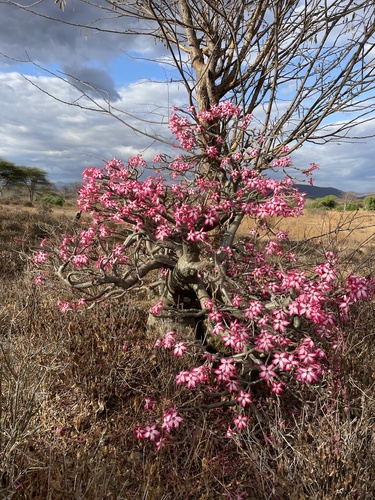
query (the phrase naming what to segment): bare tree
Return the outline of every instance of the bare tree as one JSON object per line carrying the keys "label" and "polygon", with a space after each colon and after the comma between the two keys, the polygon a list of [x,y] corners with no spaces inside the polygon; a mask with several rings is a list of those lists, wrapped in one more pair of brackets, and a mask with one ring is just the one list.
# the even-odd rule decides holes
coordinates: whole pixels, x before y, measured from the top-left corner
{"label": "bare tree", "polygon": [[[169,53],[168,63],[178,71],[177,79],[184,83],[187,93],[187,103],[197,105],[198,112],[216,105],[222,99],[229,99],[243,110],[243,115],[254,114],[258,121],[258,134],[267,137],[262,156],[258,159],[258,169],[267,168],[271,159],[279,156],[283,146],[288,145],[290,153],[307,141],[318,143],[334,140],[356,139],[350,132],[354,126],[372,119],[375,105],[374,89],[375,75],[373,46],[375,29],[373,3],[365,0],[357,2],[350,0],[314,0],[310,1],[280,0],[276,1],[266,0],[251,1],[241,0],[79,0],[99,9],[98,19],[85,26],[85,30],[115,32],[122,36],[135,35],[150,37],[165,45]],[[123,110],[117,109],[109,100],[103,105],[103,92],[97,88],[97,101],[86,91],[89,102],[77,101],[75,105],[110,113],[131,126]],[[225,138],[228,151],[241,147],[245,149],[251,141],[251,137],[238,128]],[[43,0],[25,6],[12,0],[5,1],[41,16],[38,6]],[[83,83],[71,75],[59,75],[81,90]],[[141,125],[136,129],[150,136],[158,135]],[[55,0],[66,12],[70,7],[65,0]],[[221,132],[212,130],[211,138]],[[166,141],[159,134],[158,139]]]}

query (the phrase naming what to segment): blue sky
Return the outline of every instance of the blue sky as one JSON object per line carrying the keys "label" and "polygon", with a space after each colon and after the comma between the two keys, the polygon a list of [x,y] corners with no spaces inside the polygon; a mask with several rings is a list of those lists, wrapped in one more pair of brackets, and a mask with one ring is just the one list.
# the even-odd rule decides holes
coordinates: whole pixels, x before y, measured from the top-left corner
{"label": "blue sky", "polygon": [[[142,152],[147,160],[162,148],[106,114],[67,105],[53,98],[84,105],[79,92],[51,74],[44,72],[41,67],[53,72],[61,71],[100,87],[110,96],[117,113],[130,125],[136,125],[135,119],[121,112],[141,113],[158,121],[161,115],[167,116],[172,106],[185,103],[185,95],[181,86],[174,83],[167,85],[160,82],[171,77],[170,69],[165,65],[139,60],[143,58],[155,61],[164,57],[165,48],[144,37],[120,37],[110,33],[103,34],[87,31],[36,16],[0,2],[0,53],[0,93],[2,100],[0,111],[0,156],[19,165],[37,166],[46,170],[51,181],[62,183],[80,181],[83,169],[89,166],[102,166],[102,162],[115,156],[125,160],[129,156]],[[311,162],[319,163],[320,169],[315,175],[315,185],[363,193],[375,191],[375,137],[356,144],[305,145],[292,156],[295,166],[305,167]],[[40,13],[56,15],[69,22],[95,20],[98,16],[97,11],[86,4],[68,3],[64,13],[59,10],[52,1],[38,5]],[[356,135],[375,135],[375,123],[370,122],[359,126]],[[168,129],[155,124],[154,130],[168,136]],[[29,58],[39,66],[19,62]],[[114,21],[108,20],[108,26],[113,26]]]}

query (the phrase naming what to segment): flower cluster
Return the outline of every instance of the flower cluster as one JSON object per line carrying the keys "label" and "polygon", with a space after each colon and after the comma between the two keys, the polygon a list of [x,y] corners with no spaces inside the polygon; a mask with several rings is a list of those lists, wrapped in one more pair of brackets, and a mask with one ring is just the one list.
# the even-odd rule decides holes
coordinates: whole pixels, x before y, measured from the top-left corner
{"label": "flower cluster", "polygon": [[167,349],[173,349],[173,354],[178,357],[182,357],[187,348],[186,342],[182,341],[176,342],[176,335],[177,337],[181,336],[172,330],[167,332],[164,336],[158,338],[155,343],[154,348],[161,346]]}
{"label": "flower cluster", "polygon": [[[138,440],[148,440],[156,444],[157,449],[160,449],[166,446],[171,433],[174,429],[178,429],[183,421],[183,418],[179,414],[176,408],[174,407],[165,410],[162,419],[161,424],[155,423],[151,423],[143,427],[140,426],[135,429],[135,434]],[[155,409],[155,405],[150,406],[148,404],[146,410],[152,409],[151,410]]]}

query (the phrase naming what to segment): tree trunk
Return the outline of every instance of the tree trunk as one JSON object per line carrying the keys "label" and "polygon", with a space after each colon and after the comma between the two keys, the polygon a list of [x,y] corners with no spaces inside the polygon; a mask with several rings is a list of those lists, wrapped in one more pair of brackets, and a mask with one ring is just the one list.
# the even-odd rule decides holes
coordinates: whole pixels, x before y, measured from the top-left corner
{"label": "tree trunk", "polygon": [[191,331],[196,329],[198,322],[202,320],[201,310],[205,309],[204,303],[210,297],[203,282],[197,273],[206,263],[200,260],[198,245],[193,242],[187,243],[186,241],[183,246],[182,254],[179,258],[176,265],[168,276],[163,292],[162,300],[167,312],[167,316],[161,312],[160,317],[150,314],[148,326],[154,329],[167,331],[166,328],[171,329],[177,329],[185,331]]}

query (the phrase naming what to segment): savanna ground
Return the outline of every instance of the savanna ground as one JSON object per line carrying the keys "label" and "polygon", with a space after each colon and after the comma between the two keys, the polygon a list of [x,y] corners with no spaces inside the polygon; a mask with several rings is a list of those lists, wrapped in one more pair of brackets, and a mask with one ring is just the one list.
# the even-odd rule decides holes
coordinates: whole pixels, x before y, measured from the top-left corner
{"label": "savanna ground", "polygon": [[[36,287],[27,253],[38,244],[50,226],[69,227],[75,208],[50,208],[44,204],[27,207],[6,202],[0,202],[0,480],[0,498],[9,499],[192,499],[373,499],[375,488],[375,314],[372,302],[359,306],[346,330],[347,339],[332,371],[321,384],[311,387],[294,387],[281,398],[259,390],[249,421],[248,430],[239,437],[228,439],[220,432],[232,407],[220,407],[209,410],[203,404],[199,412],[185,413],[182,427],[159,453],[152,443],[136,440],[134,429],[147,421],[144,400],[152,393],[161,407],[185,401],[185,391],[174,384],[175,373],[188,365],[194,366],[194,358],[186,361],[152,349],[156,338],[146,333],[147,306],[130,299],[110,306],[62,315],[55,305],[62,292],[55,280],[45,287]],[[339,251],[342,273],[375,274],[375,216],[368,212],[348,213],[307,211],[301,219],[281,221],[268,220],[271,226],[289,231],[293,243],[303,253],[306,264],[321,257],[326,249]]]}

